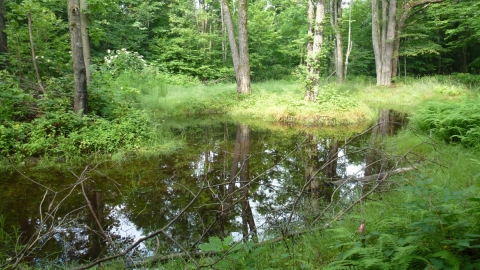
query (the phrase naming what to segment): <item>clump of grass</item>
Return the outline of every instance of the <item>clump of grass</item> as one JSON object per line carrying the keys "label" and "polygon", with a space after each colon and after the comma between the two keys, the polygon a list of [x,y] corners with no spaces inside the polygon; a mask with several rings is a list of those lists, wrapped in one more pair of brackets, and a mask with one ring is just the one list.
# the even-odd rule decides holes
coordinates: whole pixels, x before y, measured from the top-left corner
{"label": "clump of grass", "polygon": [[373,113],[365,104],[346,95],[339,94],[333,85],[326,85],[321,88],[316,102],[308,102],[303,100],[304,90],[301,84],[286,83],[283,85],[264,83],[257,88],[251,95],[243,99],[233,107],[229,114],[236,117],[243,117],[248,116],[257,119],[268,121],[309,124],[333,125],[344,124],[356,124],[367,122],[373,118]]}
{"label": "clump of grass", "polygon": [[388,108],[407,113],[413,111],[426,101],[435,100],[457,100],[468,95],[469,91],[464,86],[451,84],[440,83],[434,78],[427,77],[409,82],[405,84],[399,83],[390,87],[381,87],[373,85],[365,85],[364,90],[356,93],[355,96],[363,101],[369,106],[373,108]]}
{"label": "clump of grass", "polygon": [[222,114],[238,99],[234,84],[218,85],[206,85],[198,84],[194,86],[180,86],[170,85],[166,86],[166,95],[160,95],[153,91],[146,93],[141,99],[143,106],[148,106],[157,118],[164,118],[174,116],[205,115],[208,114]]}

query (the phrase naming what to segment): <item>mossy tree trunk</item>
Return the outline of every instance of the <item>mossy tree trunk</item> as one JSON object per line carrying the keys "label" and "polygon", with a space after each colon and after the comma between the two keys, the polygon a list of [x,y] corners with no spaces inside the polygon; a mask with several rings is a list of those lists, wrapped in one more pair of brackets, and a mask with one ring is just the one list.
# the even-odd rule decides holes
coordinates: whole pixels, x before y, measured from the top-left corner
{"label": "mossy tree trunk", "polygon": [[[308,32],[309,36],[309,41],[307,44],[307,68],[306,89],[304,99],[307,101],[315,101],[318,94],[320,73],[320,55],[323,42],[325,12],[325,0],[319,0],[316,4],[316,12],[314,12],[315,8],[314,0],[308,0],[308,14],[309,28]],[[313,17],[315,13],[315,20]]]}

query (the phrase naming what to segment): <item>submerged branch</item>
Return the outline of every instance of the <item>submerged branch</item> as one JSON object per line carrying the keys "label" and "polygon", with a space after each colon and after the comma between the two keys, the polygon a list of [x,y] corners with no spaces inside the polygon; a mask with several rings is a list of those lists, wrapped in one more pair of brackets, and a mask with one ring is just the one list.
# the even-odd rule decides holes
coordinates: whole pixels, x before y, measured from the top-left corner
{"label": "submerged branch", "polygon": [[327,182],[326,184],[341,185],[342,185],[347,182],[368,182],[384,180],[386,178],[392,175],[398,174],[418,169],[414,166],[411,167],[408,167],[395,169],[391,171],[362,177],[358,178],[353,178],[339,179],[341,180]]}

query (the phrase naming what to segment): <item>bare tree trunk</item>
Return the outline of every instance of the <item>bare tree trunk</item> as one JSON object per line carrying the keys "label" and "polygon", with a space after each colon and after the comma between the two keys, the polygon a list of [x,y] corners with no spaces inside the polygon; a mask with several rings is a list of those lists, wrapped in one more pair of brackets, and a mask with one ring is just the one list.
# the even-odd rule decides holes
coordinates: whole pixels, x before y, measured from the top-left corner
{"label": "bare tree trunk", "polygon": [[83,54],[82,38],[80,26],[80,9],[77,0],[67,0],[68,14],[68,22],[69,26],[72,56],[74,79],[74,111],[82,115],[88,112],[87,86],[86,77],[86,71]]}
{"label": "bare tree trunk", "polygon": [[352,20],[351,18],[352,4],[350,4],[349,10],[349,14],[348,31],[348,37],[347,46],[347,50],[345,58],[344,73],[343,77],[346,79],[347,75],[349,59],[350,54],[352,50],[351,31],[351,24]]}
{"label": "bare tree trunk", "polygon": [[239,61],[239,57],[237,45],[235,38],[235,34],[233,24],[233,22],[227,0],[221,0],[221,4],[225,23],[228,35],[229,43],[232,55],[233,64],[237,82],[239,81],[239,76],[238,78],[239,70],[238,72]]}
{"label": "bare tree trunk", "polygon": [[42,82],[38,68],[36,59],[37,59],[35,51],[33,39],[32,28],[31,12],[29,10],[28,15],[28,24],[29,34],[30,44],[32,59],[37,80],[37,85],[38,83],[39,89],[41,94],[45,94],[45,90],[43,86]]}
{"label": "bare tree trunk", "polygon": [[344,80],[343,52],[342,41],[342,13],[341,0],[331,0],[330,7],[330,17],[332,28],[334,29],[335,37],[334,56],[335,54],[335,70],[337,78],[337,83],[342,83]]}
{"label": "bare tree trunk", "polygon": [[7,59],[8,49],[7,36],[5,32],[6,26],[5,22],[6,20],[6,15],[5,2],[4,0],[0,0],[0,70],[6,69],[8,67],[8,63]]}
{"label": "bare tree trunk", "polygon": [[[307,61],[311,61],[310,68],[307,72],[307,85],[304,99],[307,101],[315,101],[318,94],[319,85],[320,69],[320,53],[323,43],[324,26],[325,12],[325,0],[318,0],[316,8],[315,22],[313,30],[313,41],[311,57],[308,57]],[[310,11],[311,8],[310,5],[313,5],[313,1],[309,1],[309,16],[311,16]]]}
{"label": "bare tree trunk", "polygon": [[391,0],[387,2],[386,0],[381,0],[382,6],[382,27],[380,28],[378,0],[372,0],[372,38],[375,57],[377,81],[377,85],[390,85],[393,77],[395,77],[398,71],[398,61],[400,42],[400,35],[405,25],[406,21],[411,14],[411,10],[415,7],[423,6],[420,10],[427,8],[430,4],[443,2],[445,0],[412,0],[403,2],[402,11],[397,20],[397,0]]}
{"label": "bare tree trunk", "polygon": [[392,67],[393,45],[395,37],[396,11],[396,0],[390,0],[387,8],[387,0],[382,0],[382,27],[380,28],[378,1],[376,0],[372,0],[372,39],[374,50],[376,67],[377,85],[390,85],[392,76]]}
{"label": "bare tree trunk", "polygon": [[307,72],[306,85],[306,89],[304,99],[307,101],[313,101],[313,94],[314,74],[312,74],[313,70],[313,58],[314,60],[313,51],[313,33],[315,14],[315,8],[313,0],[308,0],[308,7],[307,14],[308,26],[307,49],[307,55],[306,64]]}
{"label": "bare tree trunk", "polygon": [[[384,48],[382,63],[382,85],[391,85],[392,75],[393,53],[396,28],[396,4],[397,6],[396,0],[389,0],[388,13],[388,24],[386,34],[386,38]],[[387,18],[384,18],[385,21]]]}
{"label": "bare tree trunk", "polygon": [[88,0],[80,0],[80,7],[81,13],[80,17],[81,23],[81,31],[83,50],[83,56],[86,69],[86,80],[88,85],[91,81],[92,75],[91,69],[90,71],[91,61],[91,55],[90,42],[88,32],[88,16],[86,12],[84,12],[88,10],[87,1]]}
{"label": "bare tree trunk", "polygon": [[[226,64],[227,52],[225,41],[225,39],[227,35],[225,24],[224,11],[223,5],[223,1],[221,1],[221,20],[222,38],[222,62],[224,66]],[[232,27],[233,29],[233,26]]]}
{"label": "bare tree trunk", "polygon": [[377,85],[380,85],[381,63],[382,55],[381,44],[380,25],[379,14],[378,1],[376,0],[372,0],[372,41],[373,45],[375,62],[377,79]]}
{"label": "bare tree trunk", "polygon": [[239,12],[238,17],[238,47],[235,39],[235,35],[233,26],[233,22],[227,0],[221,0],[222,9],[229,38],[229,42],[232,53],[232,57],[236,76],[237,86],[237,92],[240,94],[251,94],[250,79],[250,67],[249,60],[248,41],[247,18],[247,0],[239,0],[238,5]]}
{"label": "bare tree trunk", "polygon": [[238,28],[239,56],[240,82],[237,82],[237,91],[242,94],[251,94],[250,77],[250,71],[249,56],[248,43],[247,12],[248,7],[247,0],[239,0]]}

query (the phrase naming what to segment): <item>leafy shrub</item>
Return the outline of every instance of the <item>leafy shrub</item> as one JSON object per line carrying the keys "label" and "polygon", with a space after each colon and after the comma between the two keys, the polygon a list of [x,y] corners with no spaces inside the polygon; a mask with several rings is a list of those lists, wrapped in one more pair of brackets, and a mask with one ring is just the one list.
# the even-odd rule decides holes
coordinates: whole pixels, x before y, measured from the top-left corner
{"label": "leafy shrub", "polygon": [[112,120],[108,120],[94,116],[86,115],[80,119],[74,112],[50,112],[36,119],[30,123],[22,123],[10,121],[0,125],[0,153],[5,156],[14,155],[18,157],[45,156],[67,157],[72,156],[84,156],[96,153],[113,153],[120,150],[129,151],[134,151],[144,144],[146,140],[154,135],[148,127],[149,119],[144,111],[138,110]]}
{"label": "leafy shrub", "polygon": [[337,92],[333,85],[325,85],[319,89],[319,93],[316,100],[317,103],[330,108],[334,108],[338,110],[347,110],[353,108],[358,105],[358,101],[344,94],[342,95]]}
{"label": "leafy shrub", "polygon": [[142,55],[141,55],[136,52],[132,52],[128,51],[124,48],[120,50],[107,50],[107,54],[104,58],[104,63],[103,68],[114,76],[118,76],[122,72],[127,70],[134,71],[141,71],[148,66],[146,60],[144,60]]}
{"label": "leafy shrub", "polygon": [[449,143],[459,143],[467,147],[480,147],[480,103],[476,100],[470,100],[460,104],[440,102],[431,102],[417,112],[411,119],[412,123],[421,130],[432,133],[441,139]]}
{"label": "leafy shrub", "polygon": [[4,70],[0,70],[0,122],[4,120],[23,119],[28,115],[32,114],[32,104],[34,100],[32,96],[24,91],[19,87],[16,79],[10,74]]}

